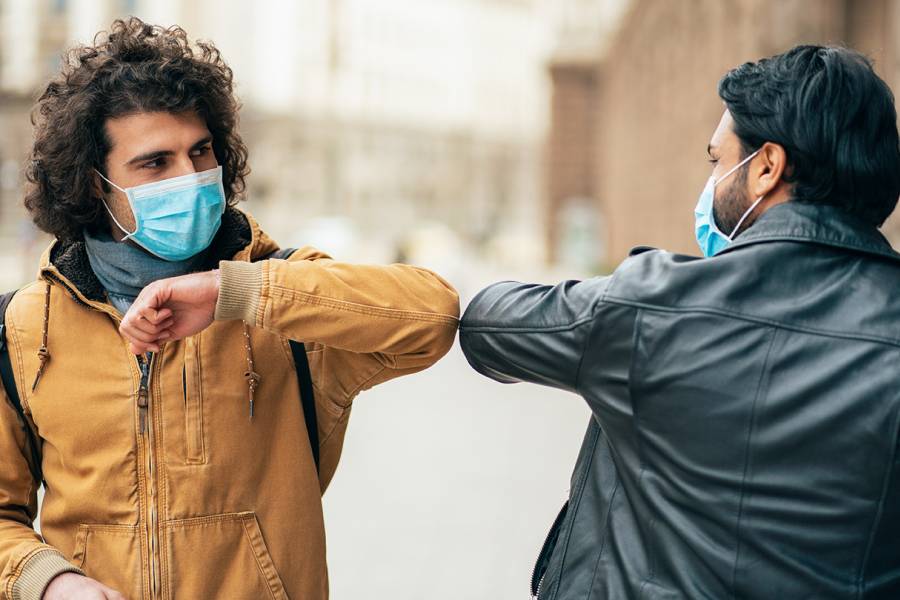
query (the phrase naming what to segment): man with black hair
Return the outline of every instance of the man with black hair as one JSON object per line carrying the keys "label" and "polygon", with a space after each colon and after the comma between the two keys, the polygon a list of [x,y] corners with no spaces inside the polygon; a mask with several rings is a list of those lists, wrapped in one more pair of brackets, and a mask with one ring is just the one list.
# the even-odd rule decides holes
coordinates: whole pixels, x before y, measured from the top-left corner
{"label": "man with black hair", "polygon": [[[133,19],[117,22],[92,45],[73,49],[38,101],[26,204],[36,224],[56,238],[42,257],[38,279],[0,303],[0,600],[327,599],[328,583],[321,497],[337,468],[353,401],[359,393],[382,382],[428,368],[453,346],[459,309],[456,291],[435,273],[405,265],[357,265],[339,262],[312,248],[280,249],[251,216],[237,208],[247,174],[247,151],[238,132],[232,73],[211,43],[192,44],[180,28],[163,29]],[[40,483],[46,488],[39,535],[34,529]]]}
{"label": "man with black hair", "polygon": [[502,382],[532,382],[573,391],[585,399],[593,413],[573,475],[569,501],[552,527],[535,569],[531,592],[542,600],[746,598],[900,598],[900,395],[897,384],[900,359],[900,257],[878,231],[900,196],[900,151],[893,95],[863,56],[845,48],[802,46],[780,55],[740,66],[724,76],[718,88],[726,109],[707,147],[714,168],[695,208],[695,233],[704,259],[644,248],[633,251],[611,276],[547,286],[500,282],[482,291],[469,305],[461,325],[461,346],[476,371]]}

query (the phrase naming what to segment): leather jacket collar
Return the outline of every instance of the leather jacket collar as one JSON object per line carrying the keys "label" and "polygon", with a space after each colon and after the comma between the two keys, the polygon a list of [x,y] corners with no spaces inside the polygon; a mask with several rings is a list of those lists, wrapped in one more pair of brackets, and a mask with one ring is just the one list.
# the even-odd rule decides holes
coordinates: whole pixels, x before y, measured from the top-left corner
{"label": "leather jacket collar", "polygon": [[723,251],[719,255],[755,244],[776,241],[793,241],[818,244],[858,251],[900,261],[900,256],[876,227],[836,207],[832,206],[789,201],[771,208],[767,211],[749,228],[736,238],[734,243]]}

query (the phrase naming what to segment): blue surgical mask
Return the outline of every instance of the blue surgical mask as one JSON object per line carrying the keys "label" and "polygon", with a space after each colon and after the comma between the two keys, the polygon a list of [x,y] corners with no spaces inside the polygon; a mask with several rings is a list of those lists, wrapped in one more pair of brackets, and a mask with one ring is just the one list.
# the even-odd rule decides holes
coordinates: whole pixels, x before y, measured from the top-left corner
{"label": "blue surgical mask", "polygon": [[711,257],[729,246],[744,221],[764,198],[764,196],[759,197],[744,213],[731,233],[727,235],[721,232],[716,225],[713,210],[715,195],[715,187],[758,154],[759,149],[751,154],[717,180],[711,175],[698,200],[695,210],[695,236],[702,252],[705,257]]}
{"label": "blue surgical mask", "polygon": [[213,169],[123,189],[98,172],[101,178],[126,195],[135,219],[135,230],[129,233],[115,218],[104,200],[104,205],[115,223],[126,235],[122,241],[130,239],[157,257],[170,261],[180,261],[194,256],[208,247],[219,228],[226,203],[222,179],[222,168],[219,166]]}

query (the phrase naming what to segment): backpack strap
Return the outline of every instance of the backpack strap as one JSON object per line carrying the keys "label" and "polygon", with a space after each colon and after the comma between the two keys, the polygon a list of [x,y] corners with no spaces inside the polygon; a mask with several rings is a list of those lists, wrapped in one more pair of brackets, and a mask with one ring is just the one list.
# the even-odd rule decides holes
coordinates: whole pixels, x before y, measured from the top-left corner
{"label": "backpack strap", "polygon": [[24,412],[15,382],[9,349],[6,340],[6,326],[5,321],[6,311],[16,292],[12,291],[0,296],[0,382],[6,393],[7,398],[15,410],[21,426],[25,432],[31,456],[29,467],[36,482],[42,482],[42,462],[37,437],[35,433],[29,424]]}
{"label": "backpack strap", "polygon": [[[303,412],[309,441],[317,472],[320,468],[320,458],[317,413],[310,369],[304,343],[293,340],[289,340],[291,350],[295,365]],[[272,259],[286,259],[296,250],[292,248],[285,248],[274,251],[259,260]]]}

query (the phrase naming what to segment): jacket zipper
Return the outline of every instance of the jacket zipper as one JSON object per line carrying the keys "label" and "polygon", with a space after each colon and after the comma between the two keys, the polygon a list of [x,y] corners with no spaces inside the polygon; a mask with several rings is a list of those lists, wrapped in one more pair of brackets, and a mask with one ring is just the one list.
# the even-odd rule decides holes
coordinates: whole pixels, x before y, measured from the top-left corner
{"label": "jacket zipper", "polygon": [[544,582],[546,573],[548,569],[550,557],[558,539],[562,523],[567,511],[570,502],[566,501],[554,521],[545,539],[532,571],[531,582],[531,598],[538,599]]}
{"label": "jacket zipper", "polygon": [[147,456],[146,460],[149,519],[148,542],[150,558],[150,572],[151,600],[159,597],[160,582],[159,577],[159,545],[158,526],[157,489],[154,465],[153,442],[154,436],[152,415],[150,413],[150,379],[155,356],[150,352],[150,358],[142,357],[137,358],[141,374],[141,378],[138,396],[139,415],[141,436],[144,440],[144,444]]}
{"label": "jacket zipper", "polygon": [[[159,598],[158,529],[157,523],[158,519],[154,466],[153,459],[153,436],[152,419],[149,414],[150,378],[155,355],[150,352],[150,358],[140,357],[136,358],[141,375],[137,401],[139,412],[140,437],[144,439],[144,444],[147,456],[147,461],[145,466],[148,476],[148,506],[150,517],[150,525],[148,533],[148,542],[150,557],[151,600]],[[44,276],[61,286],[71,297],[78,304],[93,310],[100,310],[81,299],[73,289],[54,274],[49,272],[43,272]]]}

